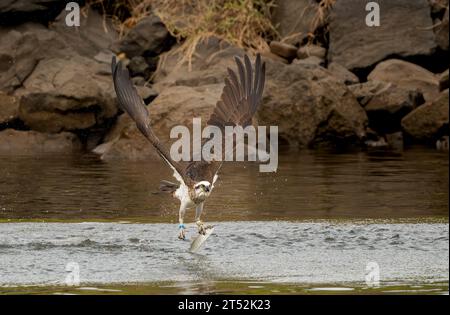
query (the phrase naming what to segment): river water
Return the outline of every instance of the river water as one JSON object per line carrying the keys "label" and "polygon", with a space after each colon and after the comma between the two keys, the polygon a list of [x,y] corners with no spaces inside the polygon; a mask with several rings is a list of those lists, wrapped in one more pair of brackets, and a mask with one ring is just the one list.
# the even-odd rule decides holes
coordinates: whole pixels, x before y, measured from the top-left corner
{"label": "river water", "polygon": [[[425,292],[448,293],[449,268],[448,183],[448,155],[425,149],[410,149],[400,156],[376,157],[361,153],[338,154],[307,152],[281,154],[278,172],[274,174],[258,173],[258,165],[246,164],[224,165],[215,190],[205,206],[204,221],[216,224],[215,232],[197,255],[188,252],[189,242],[176,239],[178,204],[167,195],[155,194],[160,179],[171,179],[170,172],[159,162],[100,161],[93,156],[65,157],[0,157],[0,277],[0,293],[16,292],[53,293],[60,292],[70,271],[66,271],[67,264],[74,263],[79,269],[81,285],[85,290],[127,291],[131,285],[147,289],[138,292],[156,293],[167,292],[166,287],[176,288],[175,293],[234,292],[230,289],[244,285],[242,292],[283,292],[287,288],[293,292],[332,290],[357,290],[368,286],[366,268],[376,265],[379,270],[380,287],[407,286],[397,292]],[[195,227],[189,223],[188,238],[195,235]],[[192,221],[194,213],[187,213],[187,222]],[[104,286],[115,286],[109,290]]]}

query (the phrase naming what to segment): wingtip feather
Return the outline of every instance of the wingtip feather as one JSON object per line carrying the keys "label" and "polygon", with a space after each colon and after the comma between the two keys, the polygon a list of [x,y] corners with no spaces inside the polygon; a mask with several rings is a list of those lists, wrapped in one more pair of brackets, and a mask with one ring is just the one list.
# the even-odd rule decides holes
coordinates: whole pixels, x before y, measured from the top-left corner
{"label": "wingtip feather", "polygon": [[111,68],[113,76],[114,76],[117,66],[116,57],[114,54],[112,57],[111,66]]}

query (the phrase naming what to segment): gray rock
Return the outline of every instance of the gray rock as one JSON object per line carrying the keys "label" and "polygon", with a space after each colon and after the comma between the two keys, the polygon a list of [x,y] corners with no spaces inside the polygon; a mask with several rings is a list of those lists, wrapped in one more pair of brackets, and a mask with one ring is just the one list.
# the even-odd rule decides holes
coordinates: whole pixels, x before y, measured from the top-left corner
{"label": "gray rock", "polygon": [[82,150],[82,146],[77,136],[68,132],[64,132],[57,134],[49,134],[32,131],[21,131],[10,129],[6,129],[0,132],[0,154],[5,155],[10,155],[14,156],[23,155],[56,154],[73,154]]}
{"label": "gray rock", "polygon": [[[11,48],[8,44],[5,50],[11,54],[18,51],[15,52],[14,45],[18,46],[20,51],[26,47],[30,47],[23,52],[23,59],[27,59],[31,61],[35,60],[35,64],[42,59],[56,57],[65,57],[75,53],[58,33],[40,24],[32,23],[24,23],[13,28],[11,27],[0,28],[0,45],[9,43],[13,44]],[[16,62],[20,60],[20,58],[16,57]]]}
{"label": "gray rock", "polygon": [[278,55],[274,54],[271,52],[267,51],[263,51],[262,53],[261,51],[261,56],[266,59],[268,59],[279,62],[286,64],[290,63],[289,62],[288,60]]}
{"label": "gray rock", "polygon": [[369,126],[373,129],[382,134],[387,134],[396,132],[401,130],[401,119],[424,102],[422,94],[415,90],[409,90],[398,87],[392,84],[391,83],[388,87],[374,94],[364,107],[367,113],[369,120]]}
{"label": "gray rock", "polygon": [[227,67],[235,67],[234,56],[243,56],[245,52],[241,49],[231,45],[227,42],[214,37],[211,37],[199,43],[193,56],[190,69],[187,60],[183,60],[183,54],[176,48],[162,55],[160,64],[153,77],[154,84],[153,87],[156,91],[161,92],[167,87],[176,85],[183,86],[197,86],[215,84],[222,84],[227,73]]}
{"label": "gray rock", "polygon": [[276,0],[273,14],[272,15],[272,23],[276,26],[279,33],[285,42],[295,45],[302,43],[308,36],[308,33],[312,31],[311,27],[313,20],[317,13],[318,5],[314,0]]}
{"label": "gray rock", "polygon": [[368,80],[390,82],[395,84],[400,87],[411,90],[418,90],[423,94],[426,101],[431,101],[439,96],[439,79],[431,72],[417,65],[404,61],[396,59],[389,59],[378,64],[372,72],[368,75]]}
{"label": "gray rock", "polygon": [[[202,118],[202,123],[205,124],[209,118],[222,91],[223,84],[215,84],[213,85],[205,85],[200,87],[172,86],[165,89],[151,104],[148,108],[152,122],[152,127],[158,137],[168,146],[176,140],[169,137],[171,128],[178,125],[186,126],[192,129],[192,118],[197,117]],[[100,155],[102,159],[108,160],[124,158],[134,160],[159,160],[159,157],[153,148],[139,131],[135,124],[127,114],[124,114],[119,117],[116,124],[111,131],[106,137],[104,143],[95,148],[93,152]]]}
{"label": "gray rock", "polygon": [[93,60],[75,55],[67,59],[57,58],[42,60],[33,72],[23,83],[23,87],[15,91],[15,95],[21,97],[19,109],[19,117],[31,129],[44,132],[59,132],[63,130],[73,130],[86,129],[101,123],[115,115],[117,111],[117,107],[110,77],[96,74],[104,66]]}
{"label": "gray rock", "polygon": [[348,69],[367,68],[392,55],[398,55],[403,57],[431,55],[437,47],[433,31],[429,5],[427,0],[381,0],[377,1],[381,9],[381,21],[379,27],[368,27],[365,21],[368,13],[365,9],[367,1],[353,0],[336,1],[331,12],[329,26],[330,42],[328,55],[329,61],[338,62]]}
{"label": "gray rock", "polygon": [[325,60],[315,56],[310,56],[310,57],[303,59],[295,59],[293,62],[293,64],[312,65],[315,65],[324,66],[325,62]]}
{"label": "gray rock", "polygon": [[449,48],[449,9],[448,6],[442,19],[443,20],[438,20],[436,24],[437,24],[434,30],[436,38],[436,41],[439,47],[444,50],[448,50]]}
{"label": "gray rock", "polygon": [[420,106],[403,118],[401,123],[404,131],[415,140],[422,142],[433,143],[442,136],[446,134],[448,135],[449,113],[449,89],[441,92],[437,99]]}
{"label": "gray rock", "polygon": [[365,112],[345,85],[335,78],[325,69],[316,65],[293,64],[287,65],[268,61],[267,65],[266,86],[263,101],[258,114],[258,124],[267,126],[274,125],[278,126],[280,139],[292,146],[307,147],[321,146],[358,145],[365,136],[365,130],[367,126],[367,116]]}
{"label": "gray rock", "polygon": [[447,0],[428,0],[429,3],[431,8],[431,13],[434,14],[438,14],[445,10],[448,5],[449,5],[449,1]]}
{"label": "gray rock", "polygon": [[4,34],[0,35],[1,40],[0,43],[0,90],[8,92],[12,92],[16,88],[20,86],[33,70],[38,62],[39,57],[37,53],[38,47],[38,39],[34,34],[24,33],[12,30]]}
{"label": "gray rock", "polygon": [[311,56],[315,56],[321,59],[325,59],[326,55],[326,49],[323,47],[316,45],[307,45],[299,48],[297,52],[297,58],[301,59],[305,59]]}
{"label": "gray rock", "polygon": [[99,61],[97,62],[108,64],[106,65],[111,65],[112,58],[114,55],[113,53],[109,52],[101,51],[96,55],[94,56],[94,60]]}
{"label": "gray rock", "polygon": [[151,15],[144,18],[135,25],[125,36],[114,45],[114,50],[117,52],[124,52],[129,59],[136,56],[151,55],[155,55],[159,54],[165,50],[168,41],[170,37],[168,32],[165,26],[160,19],[160,18],[155,15]]}
{"label": "gray rock", "polygon": [[44,11],[48,10],[48,6],[61,1],[59,0],[27,0],[29,1],[23,0],[3,0],[0,5],[0,13],[9,12],[27,12]]}
{"label": "gray rock", "polygon": [[[264,59],[268,64],[267,70],[265,95],[257,118],[261,125],[277,125],[280,129],[280,137],[294,146],[338,145],[357,144],[364,138],[367,125],[367,115],[343,83],[334,78],[326,69],[315,65],[288,65],[270,60]],[[191,126],[193,117],[200,117],[205,125],[222,92],[226,67],[235,68],[233,56],[242,54],[241,50],[222,42],[213,40],[209,43],[202,43],[192,62],[193,71],[189,72],[186,66],[181,68],[176,66],[176,54],[169,54],[159,74],[158,80],[160,93],[148,108],[152,122],[152,127],[158,137],[169,146],[175,140],[169,138],[171,128],[177,125]],[[94,149],[94,153],[99,154],[103,160],[122,158],[137,160],[159,159],[153,148],[137,129],[134,123],[127,114],[122,114],[102,143]],[[211,74],[212,85],[205,78],[206,74]],[[180,81],[183,76],[185,81]],[[193,86],[193,80],[197,86]]]}
{"label": "gray rock", "polygon": [[447,70],[440,74],[439,77],[439,87],[440,91],[442,91],[449,88],[449,69],[447,69]]}
{"label": "gray rock", "polygon": [[48,28],[43,25],[29,22],[13,27],[0,28],[0,37],[3,43],[3,38],[8,32],[12,31],[19,32],[22,36],[29,35],[33,36],[37,38],[32,44],[35,50],[29,57],[34,57],[38,59],[45,59],[57,57],[65,57],[77,54],[91,58],[95,58],[98,62],[105,62],[110,64],[112,53],[110,49],[111,44],[117,39],[117,32],[112,26],[110,19],[101,16],[96,12],[92,10],[86,10],[87,15],[81,14],[80,19],[80,27],[70,27],[65,24],[65,10],[57,18]]}
{"label": "gray rock", "polygon": [[68,1],[54,0],[2,0],[0,3],[0,25],[15,25],[24,21],[33,20],[43,22],[48,22],[53,20],[56,16],[65,6]]}
{"label": "gray rock", "polygon": [[134,76],[136,77],[132,77],[131,79],[134,85],[139,86],[144,86],[146,83],[147,82],[144,77],[140,76]]}
{"label": "gray rock", "polygon": [[136,56],[132,58],[131,59],[127,66],[129,70],[131,76],[141,76],[145,78],[143,79],[148,79],[151,73],[151,70],[144,57],[140,56]]}
{"label": "gray rock", "polygon": [[[113,25],[111,19],[101,15],[92,9],[88,9],[85,13],[80,15],[80,27],[71,27],[66,25],[65,19],[67,11],[63,10],[53,23],[50,25],[49,30],[56,32],[56,37],[64,42],[64,46],[81,55],[91,58],[97,57],[97,61],[111,63],[111,58],[112,54],[111,49],[112,45],[118,40],[118,34]],[[107,56],[101,57],[106,60],[99,60],[99,53],[103,53],[109,55],[109,62]]]}
{"label": "gray rock", "polygon": [[348,88],[353,94],[361,105],[362,107],[366,106],[368,102],[372,99],[372,97],[378,94],[383,92],[383,90],[388,89],[392,84],[388,82],[376,81],[368,81],[366,82],[357,84],[349,85]]}
{"label": "gray rock", "polygon": [[0,92],[0,125],[8,123],[18,118],[19,103],[16,97],[8,95],[2,92]]}
{"label": "gray rock", "polygon": [[271,41],[270,45],[270,49],[272,53],[287,59],[290,60],[295,58],[297,54],[297,47],[293,45],[276,41]]}
{"label": "gray rock", "polygon": [[137,91],[144,101],[145,104],[148,104],[154,100],[158,95],[158,93],[153,89],[149,87],[145,86],[136,86]]}
{"label": "gray rock", "polygon": [[350,85],[359,83],[359,78],[354,74],[341,65],[336,62],[333,62],[328,65],[328,69],[333,75],[334,76],[342,82],[347,85]]}
{"label": "gray rock", "polygon": [[110,20],[102,17],[95,11],[87,10],[87,16],[81,15],[81,27],[69,27],[64,23],[65,11],[62,12],[55,22],[51,24],[49,28],[35,23],[27,23],[11,28],[0,28],[0,90],[11,92],[22,85],[23,81],[29,76],[37,64],[39,60],[54,58],[70,58],[75,55],[81,55],[106,64],[101,72],[110,73],[110,65],[112,52],[108,50],[110,45],[117,37],[117,33],[112,27]]}
{"label": "gray rock", "polygon": [[398,151],[403,151],[404,145],[403,137],[403,133],[401,132],[402,131],[393,133],[389,134],[386,134],[386,139],[388,143],[391,150]]}

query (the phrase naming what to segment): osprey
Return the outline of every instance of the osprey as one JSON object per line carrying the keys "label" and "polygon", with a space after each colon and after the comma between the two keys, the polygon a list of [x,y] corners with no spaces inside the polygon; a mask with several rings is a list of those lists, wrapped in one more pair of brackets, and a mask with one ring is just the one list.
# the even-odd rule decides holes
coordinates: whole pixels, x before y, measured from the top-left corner
{"label": "osprey", "polygon": [[[195,218],[199,233],[205,234],[207,226],[200,219],[205,201],[211,193],[218,176],[218,172],[222,164],[221,160],[208,162],[204,160],[187,162],[178,162],[173,160],[169,153],[152,130],[148,111],[142,99],[138,94],[130,79],[128,70],[122,67],[121,60],[117,64],[115,55],[112,60],[112,74],[119,105],[123,111],[127,112],[135,122],[137,127],[153,146],[164,161],[173,171],[173,175],[180,184],[177,184],[163,180],[160,186],[161,191],[171,193],[174,198],[180,199],[179,218],[179,239],[185,239],[184,216],[187,208],[195,207],[196,211]],[[265,63],[261,62],[261,58],[258,53],[253,68],[248,56],[244,55],[243,62],[236,56],[235,60],[238,74],[229,68],[222,94],[215,107],[208,121],[208,125],[216,126],[223,131],[226,126],[240,126],[244,128],[252,124],[252,119],[261,100],[265,82]]]}

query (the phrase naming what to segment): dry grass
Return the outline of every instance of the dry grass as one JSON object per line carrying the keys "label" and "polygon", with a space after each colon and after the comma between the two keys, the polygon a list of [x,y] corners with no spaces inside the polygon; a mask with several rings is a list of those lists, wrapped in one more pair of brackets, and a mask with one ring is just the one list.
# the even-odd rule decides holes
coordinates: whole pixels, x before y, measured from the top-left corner
{"label": "dry grass", "polygon": [[[122,0],[114,3],[114,7],[104,11],[114,12],[128,10],[129,16],[111,14],[121,36],[125,33],[142,19],[152,14],[156,14],[166,26],[169,32],[180,44],[176,52],[183,56],[182,63],[187,62],[190,69],[192,57],[195,52],[198,43],[212,36],[225,40],[232,44],[250,51],[261,51],[268,50],[267,39],[278,38],[278,34],[271,22],[270,15],[274,0]],[[91,3],[105,8],[107,0],[92,0]]]}
{"label": "dry grass", "polygon": [[[88,4],[99,6],[103,12],[108,12],[119,32],[121,37],[142,19],[152,14],[156,14],[166,26],[171,35],[180,43],[179,47],[170,53],[176,53],[181,56],[180,64],[187,63],[190,70],[192,58],[199,43],[212,36],[222,39],[236,46],[252,52],[269,50],[268,42],[275,39],[280,40],[279,35],[271,20],[271,12],[275,5],[276,0],[121,0],[117,1],[101,0],[88,0]],[[328,12],[336,0],[320,0],[315,15],[312,20],[308,38],[311,43],[318,34],[322,35],[326,30]]]}
{"label": "dry grass", "polygon": [[332,7],[336,1],[337,0],[320,0],[317,11],[314,17],[311,22],[310,31],[310,40],[311,42],[314,38],[316,33],[321,29],[323,34],[324,33],[328,33],[328,17]]}
{"label": "dry grass", "polygon": [[223,39],[236,46],[252,51],[263,51],[269,49],[267,43],[266,38],[270,37],[273,38],[277,36],[276,31],[270,20],[270,10],[273,0],[268,1],[262,0],[185,0],[182,1],[172,0],[167,1],[159,0],[147,0],[153,2],[154,13],[159,16],[166,25],[169,31],[178,41],[183,43],[180,47],[184,61],[187,61],[189,68],[191,67],[191,59],[196,49],[198,43],[212,36]]}
{"label": "dry grass", "polygon": [[[171,34],[179,40],[184,40],[184,44],[180,47],[190,67],[190,60],[199,42],[211,36],[214,36],[225,40],[236,46],[252,51],[259,51],[268,50],[268,46],[265,38],[270,37],[276,37],[276,31],[271,22],[270,17],[270,8],[273,1],[255,0],[222,0],[202,1],[188,0],[182,1],[185,5],[178,8],[170,5],[170,2],[180,3],[180,1],[173,0],[171,1],[156,1],[163,4],[155,7],[155,12],[167,26]],[[170,11],[171,6],[174,11]]]}
{"label": "dry grass", "polygon": [[[309,18],[311,11],[315,11],[313,17],[310,22],[308,35],[307,33],[308,44],[312,44],[315,40],[321,41],[326,35],[328,31],[328,16],[332,6],[337,0],[316,0],[317,3],[311,2],[310,5],[305,7],[302,12],[299,12],[299,22],[305,18]],[[283,42],[289,42],[294,39],[303,34],[301,33],[294,33],[280,39]]]}

